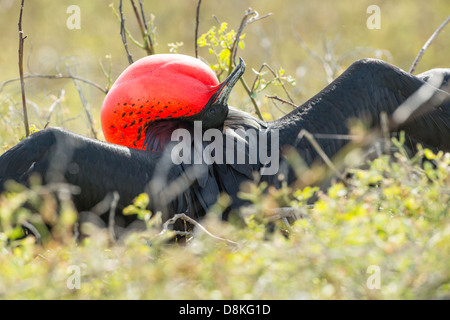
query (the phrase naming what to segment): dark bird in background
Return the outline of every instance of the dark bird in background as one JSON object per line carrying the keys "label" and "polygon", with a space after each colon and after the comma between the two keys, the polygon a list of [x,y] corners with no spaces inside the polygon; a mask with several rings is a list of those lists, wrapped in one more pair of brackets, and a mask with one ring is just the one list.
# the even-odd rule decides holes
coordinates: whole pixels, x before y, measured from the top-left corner
{"label": "dark bird in background", "polygon": [[[244,72],[243,60],[221,85],[208,67],[195,58],[173,54],[146,57],[131,65],[118,79],[105,99],[102,111],[102,129],[108,142],[99,141],[58,128],[44,129],[23,140],[0,157],[0,192],[4,191],[9,179],[26,185],[33,174],[40,174],[43,184],[65,182],[78,187],[79,192],[72,196],[78,212],[92,212],[97,204],[114,194],[119,195],[116,218],[126,226],[133,218],[121,216],[121,210],[143,191],[150,195],[149,210],[162,210],[165,220],[177,213],[184,213],[196,219],[204,216],[222,193],[230,195],[232,202],[224,214],[225,220],[230,211],[246,203],[237,196],[240,185],[246,181],[263,181],[278,188],[282,182],[292,183],[298,178],[294,169],[288,165],[283,152],[286,148],[295,149],[308,166],[322,159],[309,140],[298,138],[302,130],[328,137],[316,139],[320,147],[330,159],[349,141],[340,139],[333,139],[331,135],[345,135],[349,133],[348,120],[354,118],[365,119],[371,128],[380,127],[380,114],[384,112],[389,118],[388,129],[393,133],[404,131],[409,141],[421,143],[427,147],[450,151],[450,98],[449,89],[450,69],[436,69],[415,76],[385,62],[371,59],[358,60],[319,93],[287,115],[275,121],[265,122],[227,105],[228,96],[233,86]],[[194,143],[195,121],[201,121],[203,132],[211,128],[219,128],[224,141],[232,141],[223,145],[222,155],[232,154],[231,161],[220,163],[174,163],[170,155],[179,142],[171,139],[172,133],[178,128],[190,133],[193,139],[187,144],[203,152],[210,142]],[[262,173],[272,165],[260,157],[261,146],[279,161],[276,172]],[[251,144],[248,138],[239,134],[251,129],[258,137],[266,135],[267,144]],[[107,219],[108,209],[94,213]],[[276,145],[270,143],[275,133],[278,139]],[[245,157],[245,163],[236,161],[239,156]],[[220,150],[216,149],[210,156],[215,157]],[[433,78],[443,79],[437,85]],[[419,105],[414,106],[414,101],[420,101]],[[415,94],[419,97],[408,99]]]}

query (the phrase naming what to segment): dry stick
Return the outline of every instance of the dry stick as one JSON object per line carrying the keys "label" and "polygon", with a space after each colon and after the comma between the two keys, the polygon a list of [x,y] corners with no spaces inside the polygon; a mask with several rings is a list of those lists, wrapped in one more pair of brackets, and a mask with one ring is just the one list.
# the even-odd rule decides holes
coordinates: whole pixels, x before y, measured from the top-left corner
{"label": "dry stick", "polygon": [[[265,15],[260,18],[258,13],[250,8],[246,10],[246,11],[242,20],[232,47],[229,52],[231,52],[229,62],[228,75],[230,75],[235,64],[235,60],[237,52],[238,45],[241,34],[246,25],[262,19],[272,15],[271,13]],[[262,114],[256,101],[252,96],[252,92],[242,76],[240,80],[252,103],[254,107],[256,113],[259,118],[264,121]],[[247,21],[248,17],[255,15],[255,17],[253,17],[248,20]]]}
{"label": "dry stick", "polygon": [[290,101],[285,100],[275,95],[266,95],[267,98],[277,100],[283,103],[290,105],[295,108],[299,107],[294,103]]}
{"label": "dry stick", "polygon": [[139,14],[136,6],[133,0],[130,0],[131,4],[132,5],[135,16],[138,23],[138,24],[144,39],[145,32],[144,27],[142,23],[141,18]]}
{"label": "dry stick", "polygon": [[220,20],[217,16],[213,14],[212,17],[214,18],[218,25],[219,27],[221,25],[221,21]]}
{"label": "dry stick", "polygon": [[120,20],[121,25],[120,32],[122,41],[124,45],[126,51],[129,64],[131,64],[133,63],[133,59],[131,54],[129,51],[127,42],[126,38],[125,25],[125,19],[123,15],[122,4],[122,0],[120,0],[119,6]]}
{"label": "dry stick", "polygon": [[146,51],[148,56],[154,54],[153,46],[149,44],[151,44],[151,42],[150,35],[147,35],[147,29],[145,21],[145,19],[143,11],[143,6],[141,1],[140,3],[141,7],[141,11],[142,17],[140,17],[138,10],[133,0],[130,0],[131,3],[139,26],[144,43],[144,48]]}
{"label": "dry stick", "polygon": [[50,119],[56,107],[60,104],[63,99],[65,95],[65,91],[63,88],[60,92],[60,97],[56,99],[52,105],[51,105],[49,109],[49,113],[47,117],[46,124],[44,125],[44,129],[47,128],[50,122]]}
{"label": "dry stick", "polygon": [[[270,101],[274,107],[284,115],[285,115],[288,113],[284,110],[279,106],[278,105],[275,101],[277,99],[271,99]],[[275,96],[267,96],[267,95],[265,96],[269,98],[269,99],[273,97],[277,97]]]}
{"label": "dry stick", "polygon": [[188,222],[192,224],[198,228],[209,236],[216,240],[223,241],[229,244],[234,246],[238,246],[238,243],[235,242],[231,240],[219,237],[211,233],[204,227],[199,223],[182,212],[181,214],[175,214],[173,217],[166,221],[163,225],[163,229],[160,233],[159,235],[163,234],[169,230],[168,227],[170,224],[174,224],[178,219],[181,219]]}
{"label": "dry stick", "polygon": [[[22,79],[42,78],[51,79],[67,79],[78,80],[78,81],[86,83],[93,86],[101,91],[106,94],[108,93],[108,89],[103,87],[100,85],[90,80],[85,79],[77,76],[71,75],[65,75],[59,74],[55,75],[35,74],[30,74],[22,77],[24,78]],[[0,84],[0,92],[2,92],[5,85],[9,84],[9,83],[21,80],[21,78],[15,78],[13,79],[7,80],[1,83]]]}
{"label": "dry stick", "polygon": [[229,65],[228,70],[228,75],[230,75],[232,71],[235,64],[235,57],[237,52],[238,42],[239,44],[241,34],[246,25],[247,20],[249,16],[256,15],[257,15],[257,12],[250,9],[247,9],[242,19],[234,42],[232,47],[230,51]]}
{"label": "dry stick", "polygon": [[[272,13],[269,13],[265,15],[260,17],[257,11],[253,11],[250,7],[245,13],[239,28],[234,42],[231,50],[229,65],[229,69],[228,73],[231,74],[233,67],[237,64],[235,63],[237,51],[239,41],[244,28],[248,25],[256,21],[263,19],[272,15]],[[255,16],[250,18],[249,19],[250,16]]]}
{"label": "dry stick", "polygon": [[263,63],[260,68],[252,86],[251,92],[253,93],[255,89],[256,83],[258,79],[259,75],[262,71],[262,70],[265,66],[272,74],[274,78],[275,81],[276,79],[281,86],[289,99],[291,103],[289,103],[295,107],[297,107],[297,106],[294,102],[284,84],[278,76],[277,74],[268,64],[264,63]]}
{"label": "dry stick", "polygon": [[23,49],[24,41],[26,37],[23,36],[22,23],[22,17],[24,4],[24,0],[22,0],[21,5],[18,25],[19,33],[19,47],[18,51],[19,59],[19,70],[21,87],[22,99],[23,112],[24,120],[25,132],[27,138],[30,134],[29,129],[28,115],[27,111],[25,91],[25,86],[23,72]]}
{"label": "dry stick", "polygon": [[146,22],[144,11],[143,4],[142,0],[139,0],[140,7],[141,13],[142,18],[146,32],[147,38],[148,38],[148,42],[150,49],[150,54],[155,54],[155,49],[153,43],[152,37],[151,36],[151,32],[149,28],[152,25],[148,26],[147,24],[147,20]]}
{"label": "dry stick", "polygon": [[243,77],[242,78],[241,76],[240,81],[242,84],[247,93],[248,94],[253,105],[256,113],[261,120],[265,121],[260,110],[258,105],[255,100],[252,96],[250,89],[245,81]]}
{"label": "dry stick", "polygon": [[195,34],[195,57],[198,58],[198,46],[197,42],[198,40],[198,36],[199,18],[200,10],[201,0],[198,0],[197,6],[196,9],[196,17]]}
{"label": "dry stick", "polygon": [[[90,113],[87,106],[87,103],[81,88],[78,83],[74,78],[73,80],[74,84],[77,90],[85,112],[89,123],[91,132],[94,138],[97,139],[97,136]],[[68,74],[72,76],[69,66],[65,66],[67,67]]]}
{"label": "dry stick", "polygon": [[311,133],[304,129],[302,129],[298,135],[297,138],[296,143],[297,143],[304,137],[308,140],[324,161],[327,166],[337,174],[342,181],[346,180],[345,179],[345,175],[340,172],[331,160],[326,154],[317,142],[314,137]]}
{"label": "dry stick", "polygon": [[427,49],[442,30],[450,21],[450,16],[447,17],[447,18],[438,28],[431,36],[427,41],[423,47],[422,47],[413,63],[409,71],[411,74],[414,72],[417,65],[420,60]]}

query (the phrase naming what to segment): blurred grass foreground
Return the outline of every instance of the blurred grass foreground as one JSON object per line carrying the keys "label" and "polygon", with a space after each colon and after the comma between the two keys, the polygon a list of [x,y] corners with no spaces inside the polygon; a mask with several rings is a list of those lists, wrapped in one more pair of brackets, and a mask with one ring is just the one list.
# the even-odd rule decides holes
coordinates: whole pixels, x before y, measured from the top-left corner
{"label": "blurred grass foreground", "polygon": [[[127,210],[138,214],[148,225],[146,232],[132,234],[115,244],[108,231],[89,225],[82,226],[89,237],[77,242],[74,233],[77,213],[67,197],[54,198],[50,189],[37,184],[29,189],[17,187],[15,192],[0,195],[0,299],[437,299],[450,297],[450,155],[421,149],[417,155],[409,157],[398,140],[393,142],[399,149],[393,156],[383,155],[368,162],[364,169],[353,169],[347,182],[333,184],[309,206],[308,201],[317,189],[309,187],[296,191],[286,188],[263,195],[260,187],[251,186],[241,195],[254,204],[244,214],[244,223],[224,223],[219,219],[223,198],[201,224],[206,229],[196,228],[183,244],[166,241],[174,235],[164,230],[159,217],[145,210],[145,197],[138,198]],[[238,53],[247,63],[246,81],[251,84],[264,62],[276,71],[276,82],[268,72],[259,78],[259,90],[250,98],[242,87],[236,87],[229,104],[253,113],[251,98],[258,104],[265,120],[276,118],[293,108],[266,97],[273,94],[291,100],[299,105],[315,94],[357,59],[364,57],[380,58],[408,70],[421,47],[450,12],[449,1],[376,1],[381,11],[380,29],[369,29],[366,23],[370,15],[366,10],[374,1],[284,1],[280,4],[272,1],[203,1],[200,9],[198,54],[219,71],[227,67],[220,64],[227,52],[215,56],[206,35],[213,29],[226,35],[237,30],[245,12],[250,6],[261,15],[273,14],[246,27]],[[77,1],[81,19],[78,26],[70,24],[72,1],[25,1],[23,28],[26,35],[24,57],[27,102],[30,124],[37,130],[49,126],[60,126],[81,134],[102,139],[99,120],[100,108],[106,91],[128,63],[121,37],[117,16],[119,1]],[[16,144],[24,136],[21,96],[17,60],[19,1],[0,0],[0,24],[3,46],[0,52],[0,153]],[[176,52],[195,55],[195,22],[197,1],[143,1],[156,53]],[[416,73],[439,67],[449,67],[449,29],[445,29],[427,51],[419,63]],[[26,220],[36,223],[45,239],[40,245],[31,237],[20,239],[21,231],[17,224]],[[273,218],[270,209],[289,206],[303,213],[295,222]],[[124,1],[124,12],[129,33],[143,42],[130,2]],[[135,61],[147,52],[129,40],[130,53]],[[52,234],[46,234],[45,224],[52,224]],[[33,203],[33,210],[22,207],[25,202]]]}

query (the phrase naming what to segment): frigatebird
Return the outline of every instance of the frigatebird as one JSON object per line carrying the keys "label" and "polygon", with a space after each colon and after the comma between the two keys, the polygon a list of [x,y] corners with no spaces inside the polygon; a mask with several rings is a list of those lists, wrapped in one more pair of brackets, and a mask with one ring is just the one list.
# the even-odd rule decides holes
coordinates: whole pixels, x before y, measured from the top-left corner
{"label": "frigatebird", "polygon": [[[413,111],[409,110],[405,119],[390,121],[389,130],[394,133],[404,130],[409,138],[430,147],[450,151],[450,95],[445,85],[450,77],[450,69],[435,69],[421,75],[414,76],[386,62],[372,59],[358,60],[319,93],[290,113],[275,121],[265,122],[247,113],[228,106],[227,101],[231,89],[244,72],[245,66],[242,59],[227,79],[220,84],[212,71],[199,60],[179,54],[167,54],[146,57],[129,66],[117,80],[106,97],[102,109],[102,128],[107,142],[92,139],[58,128],[43,129],[25,139],[0,156],[0,192],[5,190],[9,179],[26,185],[33,174],[40,174],[43,184],[62,182],[77,186],[80,191],[72,197],[78,212],[89,211],[113,193],[119,196],[116,218],[120,216],[121,210],[139,194],[145,192],[150,195],[149,209],[163,211],[165,220],[177,213],[185,213],[197,219],[206,214],[222,192],[229,194],[232,200],[228,212],[246,202],[237,196],[241,184],[256,177],[278,188],[283,182],[294,183],[297,174],[285,161],[283,151],[286,147],[294,148],[308,166],[320,158],[318,151],[307,139],[299,139],[299,133],[306,130],[312,134],[333,135],[348,135],[348,120],[352,118],[365,118],[371,128],[380,126],[380,115],[383,111],[391,119],[398,118],[398,111],[422,88],[428,89],[428,94]],[[328,157],[335,155],[348,141],[329,137],[316,140]],[[221,153],[228,161],[176,162],[173,157],[175,148],[182,159],[197,152],[215,159]],[[198,127],[201,135],[212,129],[216,130],[214,137],[197,143],[195,137]],[[430,84],[434,77],[444,78],[440,89]],[[272,156],[272,164],[261,156],[260,148]],[[187,137],[174,139],[173,132],[190,133]],[[208,149],[210,141],[221,141],[223,145],[215,144],[214,150]],[[276,160],[280,162],[275,171],[267,170]],[[108,210],[96,213],[107,220]],[[192,148],[180,151],[181,142]],[[264,144],[252,143],[264,139]],[[252,139],[248,132],[252,132],[256,140]],[[237,161],[241,155],[245,161]]]}

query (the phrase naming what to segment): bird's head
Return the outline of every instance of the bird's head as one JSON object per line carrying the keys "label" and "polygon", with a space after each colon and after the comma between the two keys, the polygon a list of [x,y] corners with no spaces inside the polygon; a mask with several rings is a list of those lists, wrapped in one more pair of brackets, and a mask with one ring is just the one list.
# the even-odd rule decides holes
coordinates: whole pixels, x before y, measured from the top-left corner
{"label": "bird's head", "polygon": [[173,119],[187,121],[201,121],[204,129],[220,126],[224,121],[228,113],[228,98],[232,88],[245,71],[245,64],[241,58],[237,66],[224,82],[219,83],[215,74],[208,66],[196,58],[179,54],[158,54],[143,58],[130,65],[118,78],[106,96],[101,111],[101,118],[102,130],[107,141],[129,147],[142,149],[146,129],[157,121]]}

